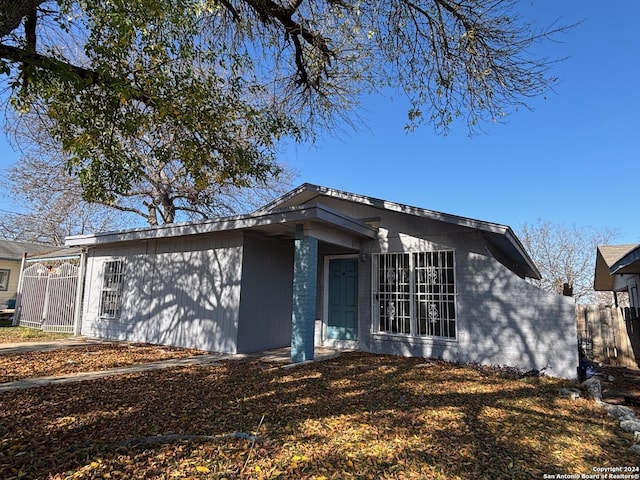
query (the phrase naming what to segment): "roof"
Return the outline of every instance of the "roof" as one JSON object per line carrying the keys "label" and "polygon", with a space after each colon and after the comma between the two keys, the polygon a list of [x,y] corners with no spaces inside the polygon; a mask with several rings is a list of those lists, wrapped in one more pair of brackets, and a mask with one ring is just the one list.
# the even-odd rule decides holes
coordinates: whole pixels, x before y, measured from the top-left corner
{"label": "roof", "polygon": [[323,197],[329,197],[432,220],[476,230],[482,233],[495,257],[507,267],[522,277],[540,278],[539,271],[510,227],[498,224],[434,211],[306,183],[249,214],[219,218],[192,223],[172,224],[113,232],[67,237],[66,242],[67,246],[78,247],[150,239],[176,237],[196,234],[244,229],[256,230],[269,235],[275,235],[285,238],[294,238],[296,224],[305,223],[305,227],[329,227],[363,238],[377,238],[377,229],[360,219],[356,219],[322,204]]}
{"label": "roof", "polygon": [[32,261],[32,262],[48,260],[49,261],[58,260],[62,260],[80,257],[82,252],[82,248],[78,247],[72,248],[66,247],[65,247],[52,250],[52,249],[43,253],[28,255],[27,261]]}
{"label": "roof", "polygon": [[310,205],[236,216],[223,217],[191,223],[168,224],[159,226],[133,229],[117,232],[110,232],[66,237],[67,246],[85,246],[151,239],[178,237],[189,235],[246,229],[250,229],[262,232],[269,235],[294,238],[296,231],[296,224],[302,223],[330,225],[334,228],[362,237],[375,238],[377,230],[363,222],[322,205]]}
{"label": "roof", "polygon": [[254,213],[264,212],[274,209],[279,209],[317,201],[321,201],[321,197],[327,196],[347,201],[371,206],[377,208],[406,214],[481,231],[492,248],[492,252],[502,263],[520,276],[540,279],[541,275],[535,264],[511,228],[505,225],[435,211],[376,198],[306,183],[259,209]]}
{"label": "roof", "polygon": [[628,273],[640,273],[640,244],[625,244],[621,245],[605,245],[597,247],[596,263],[594,281],[594,289],[597,291],[612,291],[614,287],[614,275],[618,275]]}
{"label": "roof", "polygon": [[41,253],[43,252],[50,251],[56,248],[55,246],[38,243],[33,243],[5,240],[0,240],[0,260],[19,261],[22,259],[24,253],[31,254]]}
{"label": "roof", "polygon": [[631,250],[618,260],[611,266],[610,270],[612,274],[636,274],[640,273],[640,244],[635,249]]}

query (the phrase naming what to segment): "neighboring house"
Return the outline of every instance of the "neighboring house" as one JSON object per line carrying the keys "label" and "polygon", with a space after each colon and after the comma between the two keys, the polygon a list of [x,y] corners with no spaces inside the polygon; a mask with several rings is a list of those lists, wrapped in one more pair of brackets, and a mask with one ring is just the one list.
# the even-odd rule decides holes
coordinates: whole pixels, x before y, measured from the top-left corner
{"label": "neighboring house", "polygon": [[10,299],[14,299],[16,295],[22,260],[25,253],[29,255],[50,251],[55,248],[50,245],[37,244],[6,240],[0,240],[0,305],[6,305]]}
{"label": "neighboring house", "polygon": [[229,353],[245,353],[291,345],[292,361],[312,360],[315,346],[322,345],[409,356],[437,357],[455,361],[518,366],[527,369],[545,369],[549,375],[575,377],[578,360],[574,300],[545,292],[525,281],[525,277],[539,278],[540,273],[511,229],[507,226],[455,216],[309,184],[305,184],[251,214],[190,223],[69,237],[66,245],[86,248],[86,279],[81,333],[88,336],[182,346]]}
{"label": "neighboring house", "polygon": [[597,291],[610,291],[615,293],[622,292],[627,292],[629,297],[629,304],[631,307],[640,308],[640,299],[638,291],[640,284],[640,244],[627,244],[623,245],[613,245],[597,246],[597,252],[594,282],[594,289]]}

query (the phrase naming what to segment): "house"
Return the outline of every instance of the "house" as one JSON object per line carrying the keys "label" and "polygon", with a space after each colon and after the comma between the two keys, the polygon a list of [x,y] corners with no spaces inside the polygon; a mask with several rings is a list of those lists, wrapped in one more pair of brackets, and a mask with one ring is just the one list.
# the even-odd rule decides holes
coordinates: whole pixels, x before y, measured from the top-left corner
{"label": "house", "polygon": [[638,294],[638,286],[640,286],[640,244],[625,244],[623,245],[606,245],[597,247],[595,272],[594,281],[594,289],[597,291],[607,291],[614,292],[614,295],[619,292],[627,292],[629,297],[629,303],[630,307],[640,308],[640,298]]}
{"label": "house", "polygon": [[[596,291],[614,292],[614,306],[604,305],[580,306],[577,310],[577,315],[580,347],[584,348],[586,356],[596,361],[638,369],[640,365],[640,305],[638,291],[640,283],[640,244],[625,244],[621,245],[604,245],[596,247],[596,255],[594,285]],[[628,293],[628,306],[623,298],[620,302],[618,295],[621,291]]]}
{"label": "house", "polygon": [[0,305],[6,305],[11,299],[15,300],[23,257],[26,254],[35,254],[50,251],[54,248],[50,245],[22,242],[7,240],[0,240]]}
{"label": "house", "polygon": [[86,249],[86,278],[81,330],[83,335],[197,348],[215,352],[246,353],[290,345],[293,362],[312,360],[315,346],[321,345],[408,356],[436,357],[454,361],[520,366],[527,369],[545,369],[549,375],[575,377],[578,360],[574,306],[572,299],[544,292],[524,280],[541,275],[512,230],[508,226],[451,215],[306,183],[250,214],[188,223],[68,237],[66,244]]}

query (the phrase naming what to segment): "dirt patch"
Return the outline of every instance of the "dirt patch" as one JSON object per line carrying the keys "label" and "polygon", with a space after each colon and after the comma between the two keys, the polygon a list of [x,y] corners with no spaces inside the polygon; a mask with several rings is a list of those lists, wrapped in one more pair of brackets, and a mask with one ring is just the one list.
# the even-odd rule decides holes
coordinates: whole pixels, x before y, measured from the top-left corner
{"label": "dirt patch", "polygon": [[[625,404],[636,407],[640,407],[640,370],[636,370],[628,368],[604,365],[595,369],[600,374],[596,377],[601,380],[603,400],[609,403],[621,404]],[[632,404],[634,398],[638,404]]]}

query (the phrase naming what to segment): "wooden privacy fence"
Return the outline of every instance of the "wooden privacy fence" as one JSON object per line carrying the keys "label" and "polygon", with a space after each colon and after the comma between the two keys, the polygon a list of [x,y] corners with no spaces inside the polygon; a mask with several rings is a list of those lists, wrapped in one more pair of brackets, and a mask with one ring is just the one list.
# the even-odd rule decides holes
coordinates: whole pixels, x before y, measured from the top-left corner
{"label": "wooden privacy fence", "polygon": [[38,263],[31,265],[22,272],[20,299],[17,315],[19,325],[54,332],[72,333],[74,329],[74,320],[78,282],[78,276],[79,266],[66,262],[54,268]]}
{"label": "wooden privacy fence", "polygon": [[640,309],[613,307],[594,305],[576,305],[578,344],[588,358],[594,361],[637,369],[640,368]]}

